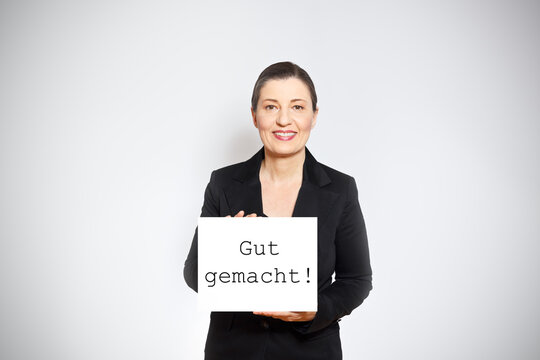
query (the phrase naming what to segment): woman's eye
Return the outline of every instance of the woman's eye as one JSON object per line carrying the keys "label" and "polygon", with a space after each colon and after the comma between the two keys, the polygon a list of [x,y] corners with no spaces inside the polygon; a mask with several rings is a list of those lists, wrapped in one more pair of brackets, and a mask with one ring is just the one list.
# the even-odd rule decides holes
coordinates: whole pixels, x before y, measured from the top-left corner
{"label": "woman's eye", "polygon": [[268,110],[272,110],[276,107],[273,105],[267,105],[265,108]]}
{"label": "woman's eye", "polygon": [[304,107],[300,105],[296,105],[292,107],[296,110],[300,110],[304,109]]}

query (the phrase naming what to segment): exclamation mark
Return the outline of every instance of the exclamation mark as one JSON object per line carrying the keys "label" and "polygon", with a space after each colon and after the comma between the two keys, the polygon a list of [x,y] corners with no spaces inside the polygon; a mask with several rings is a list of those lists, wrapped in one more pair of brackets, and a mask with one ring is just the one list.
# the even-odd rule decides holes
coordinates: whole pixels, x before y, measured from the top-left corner
{"label": "exclamation mark", "polygon": [[310,282],[309,277],[310,268],[308,266],[307,271],[307,279],[308,277],[307,283],[309,283]]}

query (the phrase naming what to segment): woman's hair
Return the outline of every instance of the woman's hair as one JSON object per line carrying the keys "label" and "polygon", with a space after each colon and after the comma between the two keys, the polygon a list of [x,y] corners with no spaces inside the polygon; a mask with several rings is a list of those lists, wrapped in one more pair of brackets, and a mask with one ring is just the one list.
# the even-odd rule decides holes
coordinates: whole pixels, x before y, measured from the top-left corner
{"label": "woman's hair", "polygon": [[268,80],[279,79],[297,78],[303,82],[308,87],[311,98],[313,111],[316,111],[317,97],[314,85],[310,77],[306,71],[292,62],[287,61],[285,62],[279,62],[271,65],[262,71],[255,84],[252,95],[251,104],[254,111],[256,111],[261,89]]}

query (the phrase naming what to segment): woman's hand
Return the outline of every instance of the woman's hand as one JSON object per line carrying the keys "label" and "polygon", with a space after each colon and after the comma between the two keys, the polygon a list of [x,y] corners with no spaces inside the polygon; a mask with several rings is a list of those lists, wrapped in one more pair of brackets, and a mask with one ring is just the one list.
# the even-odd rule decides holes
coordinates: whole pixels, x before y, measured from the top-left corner
{"label": "woman's hand", "polygon": [[[235,216],[236,217],[244,217],[244,210],[240,210]],[[257,214],[255,213],[253,213],[246,216],[247,217],[257,217]],[[226,217],[231,217],[231,215],[227,215]]]}
{"label": "woman's hand", "polygon": [[308,321],[312,320],[315,316],[317,312],[290,312],[284,311],[286,312],[253,312],[253,314],[266,316],[278,319],[285,321]]}

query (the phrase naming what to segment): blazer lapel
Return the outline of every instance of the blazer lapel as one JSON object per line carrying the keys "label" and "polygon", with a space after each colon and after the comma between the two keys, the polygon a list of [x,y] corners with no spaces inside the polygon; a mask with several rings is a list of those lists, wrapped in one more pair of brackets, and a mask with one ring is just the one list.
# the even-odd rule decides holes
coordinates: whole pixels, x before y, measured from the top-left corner
{"label": "blazer lapel", "polygon": [[[303,167],[303,179],[294,208],[292,217],[317,217],[320,219],[328,219],[328,213],[337,199],[339,195],[323,188],[332,182],[324,169],[313,156],[306,146],[306,155]],[[224,189],[225,195],[231,212],[230,215],[233,216],[241,210],[245,210],[245,215],[255,213],[260,217],[263,212],[261,186],[259,175],[261,163],[264,156],[264,145],[259,151],[248,160],[244,162],[237,172],[233,176],[235,180],[230,187]],[[319,227],[323,224],[319,221]]]}

